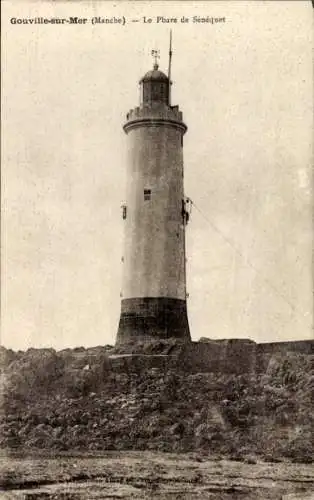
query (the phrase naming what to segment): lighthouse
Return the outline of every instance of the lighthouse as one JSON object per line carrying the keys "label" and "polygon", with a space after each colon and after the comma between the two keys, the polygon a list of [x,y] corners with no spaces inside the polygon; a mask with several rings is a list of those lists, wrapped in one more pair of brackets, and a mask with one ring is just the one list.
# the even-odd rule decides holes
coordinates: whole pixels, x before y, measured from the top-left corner
{"label": "lighthouse", "polygon": [[187,310],[185,234],[189,216],[190,201],[184,194],[183,141],[187,129],[178,105],[171,105],[171,57],[172,53],[170,44],[168,76],[159,69],[157,51],[152,51],[154,62],[153,69],[147,72],[140,81],[140,105],[130,110],[127,114],[123,129],[126,135],[127,149],[127,178],[126,201],[122,208],[122,215],[124,227],[124,243],[122,261],[121,313],[116,341],[117,345],[153,339],[178,339],[189,342],[190,338]]}

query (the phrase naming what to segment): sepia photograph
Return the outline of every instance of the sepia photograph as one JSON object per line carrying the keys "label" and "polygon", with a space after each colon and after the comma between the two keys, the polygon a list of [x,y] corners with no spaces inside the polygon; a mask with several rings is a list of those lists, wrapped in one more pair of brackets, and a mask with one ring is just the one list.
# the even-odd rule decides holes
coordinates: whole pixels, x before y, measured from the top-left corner
{"label": "sepia photograph", "polygon": [[208,1],[2,0],[1,296],[0,397],[0,498],[7,500],[63,499],[72,500],[115,499],[314,500],[313,182],[313,32],[314,10],[311,0]]}

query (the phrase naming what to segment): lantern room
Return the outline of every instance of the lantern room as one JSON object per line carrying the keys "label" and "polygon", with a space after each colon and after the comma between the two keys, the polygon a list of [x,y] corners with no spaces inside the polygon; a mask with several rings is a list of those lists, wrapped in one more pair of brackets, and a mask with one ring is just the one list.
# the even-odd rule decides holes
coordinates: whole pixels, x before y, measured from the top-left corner
{"label": "lantern room", "polygon": [[163,103],[169,105],[169,88],[171,83],[168,78],[163,72],[158,69],[158,65],[159,64],[155,63],[153,69],[145,74],[143,78],[140,80],[141,88],[141,101],[143,105],[147,104],[151,104],[154,102],[159,103]]}

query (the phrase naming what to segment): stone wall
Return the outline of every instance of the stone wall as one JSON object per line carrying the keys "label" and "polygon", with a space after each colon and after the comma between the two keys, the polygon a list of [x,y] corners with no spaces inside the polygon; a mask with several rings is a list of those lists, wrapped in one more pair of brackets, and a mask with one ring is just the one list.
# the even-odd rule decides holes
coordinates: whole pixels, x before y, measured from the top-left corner
{"label": "stone wall", "polygon": [[278,342],[268,343],[256,344],[257,348],[257,352],[256,361],[259,372],[265,372],[267,368],[270,358],[275,354],[287,354],[288,352],[292,352],[309,355],[314,353],[314,340],[306,340],[302,341]]}
{"label": "stone wall", "polygon": [[281,342],[262,344],[258,344],[250,340],[244,339],[212,340],[207,339],[206,341],[194,342],[174,345],[169,353],[175,362],[178,370],[191,373],[216,372],[231,374],[254,373],[252,372],[262,373],[266,371],[270,358],[276,354],[285,354],[289,352],[293,352],[303,354],[314,354],[314,341],[303,341]]}
{"label": "stone wall", "polygon": [[178,366],[185,371],[197,373],[198,372],[217,372],[238,374],[251,372],[255,370],[256,360],[256,344],[248,340],[230,340],[226,341],[194,342],[190,344],[181,345],[178,349]]}

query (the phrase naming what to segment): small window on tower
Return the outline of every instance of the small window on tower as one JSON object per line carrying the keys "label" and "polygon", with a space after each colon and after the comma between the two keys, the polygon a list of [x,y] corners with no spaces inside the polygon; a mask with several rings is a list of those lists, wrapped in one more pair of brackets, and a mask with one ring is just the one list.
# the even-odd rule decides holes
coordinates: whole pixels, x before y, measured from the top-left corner
{"label": "small window on tower", "polygon": [[144,201],[149,201],[151,198],[151,190],[149,189],[144,189]]}
{"label": "small window on tower", "polygon": [[127,217],[127,207],[126,205],[122,205],[122,217],[124,221]]}

